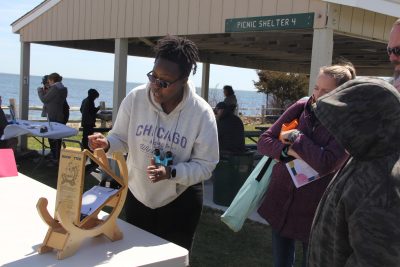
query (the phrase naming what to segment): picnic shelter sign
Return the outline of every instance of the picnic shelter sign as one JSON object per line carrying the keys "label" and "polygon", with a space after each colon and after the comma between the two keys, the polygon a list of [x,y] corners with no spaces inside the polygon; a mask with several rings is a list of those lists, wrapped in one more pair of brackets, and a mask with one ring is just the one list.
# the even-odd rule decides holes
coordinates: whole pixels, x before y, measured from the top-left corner
{"label": "picnic shelter sign", "polygon": [[279,15],[273,16],[251,17],[242,18],[226,19],[225,22],[225,32],[244,32],[267,31],[273,30],[292,29],[297,29],[312,28],[314,23],[314,13],[299,13],[301,14]]}

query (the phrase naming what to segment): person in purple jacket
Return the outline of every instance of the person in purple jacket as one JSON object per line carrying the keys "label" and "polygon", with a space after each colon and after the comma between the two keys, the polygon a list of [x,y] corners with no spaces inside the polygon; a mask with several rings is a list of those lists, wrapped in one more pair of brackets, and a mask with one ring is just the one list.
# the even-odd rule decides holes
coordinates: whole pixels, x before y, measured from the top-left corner
{"label": "person in purple jacket", "polygon": [[[262,154],[280,161],[274,167],[267,192],[258,212],[271,226],[272,232],[272,243],[274,267],[290,267],[294,265],[295,257],[295,240],[302,242],[303,248],[303,259],[302,266],[306,266],[307,247],[311,226],[315,211],[322,195],[334,174],[348,157],[345,151],[328,131],[316,118],[312,109],[312,105],[318,98],[334,89],[349,80],[355,78],[355,71],[351,62],[343,65],[335,65],[322,67],[319,72],[313,94],[308,100],[301,99],[287,109],[283,115],[265,132],[261,135],[258,144],[258,151]],[[319,173],[320,178],[299,188],[296,188],[285,164],[295,158],[301,159]],[[281,133],[282,124],[291,123],[294,119],[298,119],[297,129],[289,130]]]}

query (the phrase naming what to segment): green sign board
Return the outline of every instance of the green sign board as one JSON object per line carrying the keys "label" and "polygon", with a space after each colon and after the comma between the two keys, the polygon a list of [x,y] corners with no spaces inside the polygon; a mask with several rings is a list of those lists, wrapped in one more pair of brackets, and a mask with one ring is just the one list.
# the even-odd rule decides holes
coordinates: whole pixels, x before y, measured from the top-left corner
{"label": "green sign board", "polygon": [[225,32],[243,32],[266,31],[274,30],[291,29],[296,29],[313,28],[314,18],[314,13],[303,13],[299,14],[281,15],[274,16],[252,17],[241,18],[227,19],[225,21]]}

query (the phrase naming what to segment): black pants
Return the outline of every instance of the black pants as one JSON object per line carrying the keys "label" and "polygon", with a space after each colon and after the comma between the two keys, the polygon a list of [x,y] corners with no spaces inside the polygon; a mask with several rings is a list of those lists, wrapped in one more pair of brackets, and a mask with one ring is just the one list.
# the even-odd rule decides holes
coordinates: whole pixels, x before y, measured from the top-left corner
{"label": "black pants", "polygon": [[[92,126],[83,125],[82,141],[82,145],[83,149],[86,149],[92,152],[94,152],[89,148],[88,141],[88,136],[94,134],[94,127]],[[94,166],[93,165],[97,167],[98,165],[91,159],[90,158],[90,162],[92,166]]]}
{"label": "black pants", "polygon": [[172,202],[162,207],[154,209],[149,208],[137,200],[129,190],[125,204],[126,221],[140,228],[185,248],[190,251],[195,231],[201,215],[203,199],[203,188],[201,183],[195,185],[191,186],[176,199]]}
{"label": "black pants", "polygon": [[93,134],[94,132],[94,127],[92,126],[87,126],[85,125],[81,127],[83,127],[82,140],[82,145],[84,149],[86,149],[90,150],[88,144],[88,136]]}
{"label": "black pants", "polygon": [[[59,160],[62,143],[62,139],[51,139],[49,138],[48,140],[51,152],[53,159]],[[50,122],[55,122],[64,124],[65,126],[66,122],[55,121],[52,121]]]}
{"label": "black pants", "polygon": [[60,152],[62,143],[62,139],[51,139],[49,138],[48,140],[51,152],[53,159],[54,159],[58,160],[60,156]]}

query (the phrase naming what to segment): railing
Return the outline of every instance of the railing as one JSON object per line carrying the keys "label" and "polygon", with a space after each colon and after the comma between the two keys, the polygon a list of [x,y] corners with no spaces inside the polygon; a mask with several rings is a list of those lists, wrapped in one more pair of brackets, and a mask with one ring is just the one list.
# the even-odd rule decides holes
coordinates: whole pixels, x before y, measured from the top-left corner
{"label": "railing", "polygon": [[[107,128],[106,122],[111,120],[111,116],[104,116],[107,114],[102,114],[103,116],[96,117],[100,120],[101,124],[100,128]],[[100,111],[112,111],[112,107],[105,107],[105,105],[104,101],[100,101]],[[30,111],[42,111],[43,107],[41,106],[29,106],[28,109]],[[76,119],[76,115],[74,120],[72,117],[74,117],[74,116],[70,116],[69,122],[81,122],[80,117],[79,115],[79,119]],[[70,112],[80,112],[80,107],[70,107]],[[46,118],[42,117],[31,119],[34,121],[46,121]],[[9,110],[11,106],[2,106],[0,107],[4,110]],[[14,113],[17,114],[17,108],[15,108]],[[14,100],[10,99],[10,103]],[[16,116],[17,118],[20,116]],[[5,115],[8,116],[10,115]]]}

